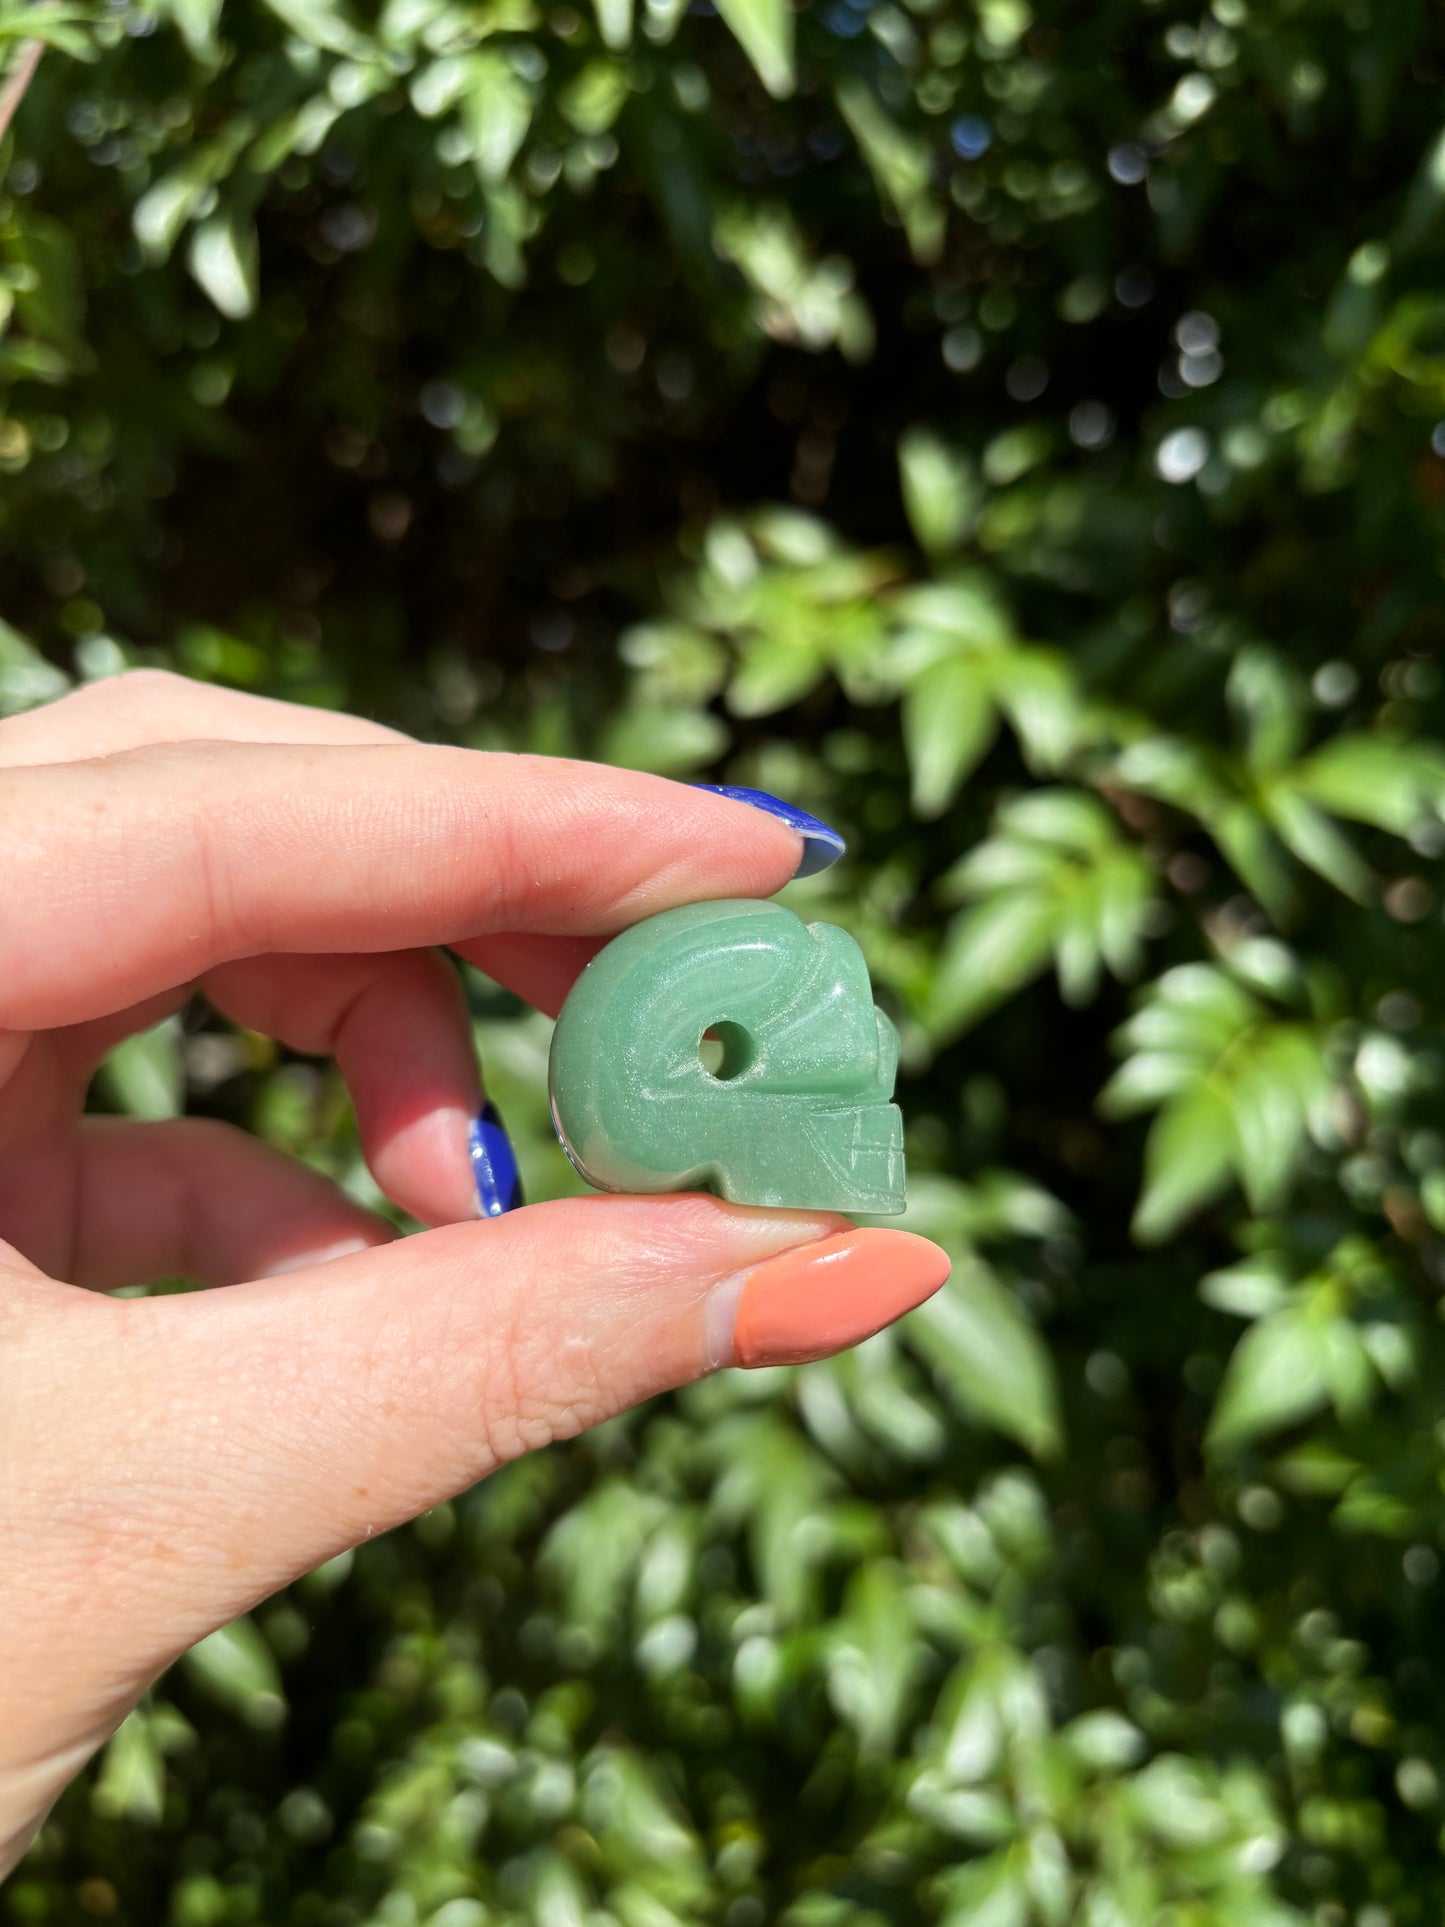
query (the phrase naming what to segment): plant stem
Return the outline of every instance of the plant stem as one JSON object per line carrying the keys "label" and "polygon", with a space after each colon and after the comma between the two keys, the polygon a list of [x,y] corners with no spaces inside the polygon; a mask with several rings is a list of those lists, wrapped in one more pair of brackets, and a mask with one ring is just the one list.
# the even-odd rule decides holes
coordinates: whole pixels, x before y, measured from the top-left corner
{"label": "plant stem", "polygon": [[0,88],[0,140],[4,137],[28,87],[44,51],[44,42],[39,39],[31,39],[20,43],[14,66]]}

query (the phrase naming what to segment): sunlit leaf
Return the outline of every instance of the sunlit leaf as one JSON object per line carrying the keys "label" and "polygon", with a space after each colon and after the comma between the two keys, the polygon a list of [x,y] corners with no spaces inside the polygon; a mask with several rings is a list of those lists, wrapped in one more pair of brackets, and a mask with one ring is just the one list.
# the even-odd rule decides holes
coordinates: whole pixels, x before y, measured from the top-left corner
{"label": "sunlit leaf", "polygon": [[163,1817],[165,1793],[165,1768],[161,1750],[154,1735],[148,1710],[141,1707],[128,1715],[106,1747],[92,1797],[96,1810],[108,1816],[153,1825]]}
{"label": "sunlit leaf", "polygon": [[1069,1750],[1087,1767],[1099,1773],[1119,1772],[1138,1763],[1147,1751],[1147,1742],[1138,1727],[1118,1713],[1107,1708],[1081,1715],[1065,1728],[1060,1737]]}
{"label": "sunlit leaf", "polygon": [[1325,743],[1291,773],[1296,790],[1329,811],[1403,836],[1418,822],[1428,807],[1445,796],[1445,762],[1439,750],[1425,743],[1353,735],[1336,737]]}
{"label": "sunlit leaf", "polygon": [[221,16],[222,7],[221,0],[165,0],[163,10],[175,22],[193,56],[200,61],[212,58],[216,51],[216,32]]}
{"label": "sunlit leaf", "polygon": [[286,1716],[286,1702],[275,1658],[255,1622],[250,1617],[238,1619],[207,1636],[188,1651],[183,1662],[187,1673],[201,1691],[257,1728],[270,1729],[280,1724]]}
{"label": "sunlit leaf", "polygon": [[594,0],[599,29],[605,45],[614,50],[624,49],[630,43],[632,32],[632,0]]}
{"label": "sunlit leaf", "polygon": [[792,94],[794,85],[794,32],[792,0],[717,0],[717,12],[742,47],[769,93],[780,99]]}
{"label": "sunlit leaf", "polygon": [[1050,1457],[1060,1449],[1062,1437],[1053,1362],[1035,1327],[991,1272],[977,1260],[957,1261],[948,1286],[914,1314],[910,1328],[911,1340],[926,1357],[947,1388],[972,1415],[1016,1438],[1038,1457]]}
{"label": "sunlit leaf", "polygon": [[950,656],[932,665],[912,680],[904,696],[902,715],[904,736],[912,778],[913,807],[921,818],[941,815],[986,751],[996,730],[996,715],[987,664],[974,656]]}
{"label": "sunlit leaf", "polygon": [[236,210],[223,210],[207,218],[193,230],[187,258],[192,274],[219,311],[232,320],[246,318],[254,308],[258,291],[258,247],[254,226]]}
{"label": "sunlit leaf", "polygon": [[370,43],[353,22],[341,0],[264,0],[266,4],[291,32],[312,45],[346,57],[367,59],[371,51]]}
{"label": "sunlit leaf", "polygon": [[1053,957],[1066,1001],[1083,1002],[1094,994],[1102,966],[1126,972],[1138,965],[1140,935],[1153,897],[1152,876],[1140,857],[1119,835],[1116,821],[1097,799],[1079,790],[1052,789],[1030,792],[1001,808],[995,834],[968,854],[943,881],[946,896],[979,899],[955,924],[940,956],[924,1021],[937,1036],[950,1036],[1025,983]]}
{"label": "sunlit leaf", "polygon": [[1145,1154],[1144,1184],[1132,1224],[1136,1236],[1147,1243],[1157,1241],[1173,1233],[1184,1219],[1223,1190],[1234,1169],[1236,1143],[1232,1113],[1223,1094],[1207,1083],[1200,1083],[1192,1092],[1169,1103],[1151,1127]]}
{"label": "sunlit leaf", "polygon": [[616,719],[605,737],[605,758],[613,764],[671,775],[690,773],[713,761],[727,749],[728,729],[720,718],[692,707],[633,709]]}
{"label": "sunlit leaf", "polygon": [[1011,720],[1031,765],[1043,773],[1059,768],[1077,740],[1080,718],[1077,686],[1065,663],[1042,650],[1016,650],[998,666],[997,693],[999,704]]}
{"label": "sunlit leaf", "polygon": [[[602,134],[612,125],[628,96],[628,79],[624,64],[610,59],[597,59],[587,65],[566,90],[560,103],[563,114],[579,132],[591,136]],[[630,34],[630,12],[628,28]]]}
{"label": "sunlit leaf", "polygon": [[944,229],[943,211],[933,192],[930,154],[924,143],[901,130],[866,86],[849,80],[838,88],[838,107],[857,140],[880,191],[901,219],[914,255],[919,261],[932,261],[941,249]]}
{"label": "sunlit leaf", "polygon": [[940,956],[925,1011],[925,1022],[934,1034],[944,1039],[966,1028],[1044,968],[1052,954],[1059,923],[1059,905],[1048,895],[1024,890],[997,894],[964,913],[953,928]]}
{"label": "sunlit leaf", "polygon": [[185,224],[207,191],[207,182],[201,172],[183,167],[160,179],[137,202],[132,213],[132,222],[137,239],[151,262],[165,261]]}
{"label": "sunlit leaf", "polygon": [[899,445],[900,476],[910,524],[920,544],[931,557],[946,554],[957,547],[968,530],[979,499],[972,465],[928,429],[913,429],[901,438]]}
{"label": "sunlit leaf", "polygon": [[913,1690],[926,1657],[925,1648],[908,1627],[907,1589],[904,1575],[893,1565],[878,1561],[864,1567],[852,1584],[831,1634],[828,1662],[829,1692],[842,1718],[854,1729],[865,1752],[888,1755],[909,1710]]}
{"label": "sunlit leaf", "polygon": [[814,638],[761,633],[749,638],[742,648],[740,664],[728,687],[727,706],[736,717],[753,717],[772,714],[794,702],[817,684],[825,670],[820,650]]}
{"label": "sunlit leaf", "polygon": [[1281,784],[1267,792],[1266,809],[1268,819],[1284,843],[1298,859],[1357,902],[1369,902],[1374,892],[1371,870],[1325,814]]}
{"label": "sunlit leaf", "polygon": [[1209,1438],[1214,1447],[1230,1447],[1296,1422],[1323,1405],[1329,1393],[1329,1361],[1326,1326],[1301,1310],[1286,1309],[1265,1318],[1248,1331],[1235,1348],[1210,1421]]}
{"label": "sunlit leaf", "polygon": [[99,1073],[101,1088],[118,1109],[140,1119],[163,1119],[178,1116],[184,1107],[184,1075],[180,1049],[181,1040],[178,1020],[170,1019],[158,1026],[128,1038],[111,1049]]}
{"label": "sunlit leaf", "polygon": [[471,56],[467,64],[466,88],[462,100],[462,115],[478,172],[484,183],[498,183],[506,177],[530,127],[533,108],[532,91],[502,55],[485,49]]}
{"label": "sunlit leaf", "polygon": [[25,637],[0,618],[0,717],[14,715],[63,695],[69,687],[69,679],[61,669],[50,663]]}

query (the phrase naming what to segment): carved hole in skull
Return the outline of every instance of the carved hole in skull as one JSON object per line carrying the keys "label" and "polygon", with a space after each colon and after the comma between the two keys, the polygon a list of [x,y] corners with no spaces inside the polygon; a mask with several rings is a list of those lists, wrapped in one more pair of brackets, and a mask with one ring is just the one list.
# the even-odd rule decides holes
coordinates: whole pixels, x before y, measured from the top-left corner
{"label": "carved hole in skull", "polygon": [[704,1070],[717,1081],[727,1081],[737,1077],[752,1064],[755,1053],[754,1041],[749,1032],[740,1025],[729,1020],[719,1020],[704,1031],[699,1043],[699,1056]]}

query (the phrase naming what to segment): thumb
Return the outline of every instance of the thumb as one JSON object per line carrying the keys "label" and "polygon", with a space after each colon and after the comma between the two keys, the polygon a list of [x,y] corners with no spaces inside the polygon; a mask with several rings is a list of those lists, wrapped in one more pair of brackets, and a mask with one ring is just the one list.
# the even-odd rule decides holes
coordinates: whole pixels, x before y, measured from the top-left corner
{"label": "thumb", "polygon": [[0,1676],[19,1685],[0,1765],[66,1759],[99,1740],[151,1678],[195,1640],[341,1549],[414,1516],[527,1450],[572,1434],[720,1366],[802,1362],[857,1342],[928,1296],[946,1279],[949,1261],[935,1245],[903,1231],[857,1230],[835,1215],[748,1210],[694,1194],[660,1199],[590,1197],[544,1204],[482,1224],[456,1225],[251,1285],[147,1300],[102,1300],[41,1281],[22,1329],[3,1426],[12,1461],[0,1494],[0,1529],[10,1540],[0,1571]]}

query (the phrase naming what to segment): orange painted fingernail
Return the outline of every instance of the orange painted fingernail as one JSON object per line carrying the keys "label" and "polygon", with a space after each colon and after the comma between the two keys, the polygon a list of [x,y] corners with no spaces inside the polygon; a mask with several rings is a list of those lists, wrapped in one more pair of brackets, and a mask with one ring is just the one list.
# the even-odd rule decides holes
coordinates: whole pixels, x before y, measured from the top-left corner
{"label": "orange painted fingernail", "polygon": [[948,1278],[951,1262],[939,1247],[916,1234],[884,1229],[861,1229],[845,1232],[784,1253],[752,1269],[731,1289],[736,1292],[729,1356],[720,1361],[750,1367],[800,1363],[822,1358],[861,1341],[930,1297]]}

